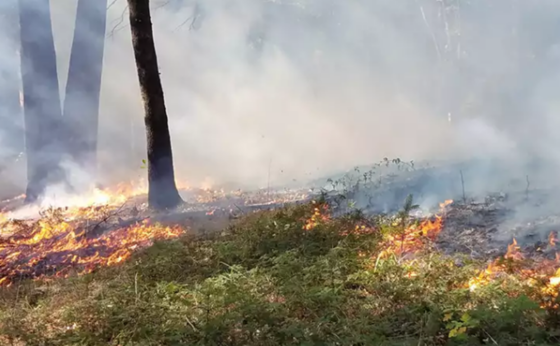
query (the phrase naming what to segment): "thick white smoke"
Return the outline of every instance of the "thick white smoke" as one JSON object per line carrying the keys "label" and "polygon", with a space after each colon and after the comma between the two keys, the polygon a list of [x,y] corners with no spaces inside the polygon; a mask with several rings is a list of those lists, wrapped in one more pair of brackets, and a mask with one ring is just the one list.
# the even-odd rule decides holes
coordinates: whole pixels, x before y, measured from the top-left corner
{"label": "thick white smoke", "polygon": [[[560,3],[543,0],[525,4],[513,2],[410,0],[345,1],[309,0],[304,1],[224,0],[200,1],[153,1],[153,16],[156,44],[170,123],[176,169],[179,179],[199,183],[210,177],[214,181],[260,186],[304,179],[360,164],[375,162],[384,157],[410,159],[461,159],[476,156],[491,156],[515,162],[538,152],[558,162],[557,115],[558,57],[556,41],[552,36]],[[145,150],[142,107],[133,56],[125,0],[116,0],[109,8],[101,97],[99,156],[101,173],[104,179],[115,182],[146,174],[140,167]],[[61,86],[64,91],[77,0],[52,0],[51,4]],[[12,173],[4,178],[23,186],[24,175]],[[546,69],[535,67],[531,59],[547,60]],[[526,80],[532,87],[526,91],[517,86]],[[0,59],[1,68],[13,66]],[[510,103],[503,95],[509,92],[513,97]],[[540,55],[533,58],[524,56],[532,52]],[[525,46],[534,41],[535,47]]]}

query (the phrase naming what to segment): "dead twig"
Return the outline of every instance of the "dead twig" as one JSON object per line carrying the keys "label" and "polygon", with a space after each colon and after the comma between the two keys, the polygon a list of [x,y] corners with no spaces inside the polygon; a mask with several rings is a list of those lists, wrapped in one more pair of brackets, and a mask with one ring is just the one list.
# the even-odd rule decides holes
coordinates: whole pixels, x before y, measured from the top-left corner
{"label": "dead twig", "polygon": [[95,234],[103,223],[107,222],[109,219],[117,215],[122,209],[126,204],[126,202],[121,205],[121,206],[114,210],[110,213],[106,213],[108,214],[93,226],[90,230],[86,232],[86,236],[89,234]]}
{"label": "dead twig", "polygon": [[122,11],[121,14],[118,19],[114,20],[113,23],[116,23],[111,30],[107,36],[111,38],[115,36],[116,32],[121,30],[127,26],[124,22],[125,17],[126,13],[128,10],[128,6],[125,6]]}
{"label": "dead twig", "polygon": [[438,57],[438,61],[440,61],[441,63],[442,58],[442,54],[439,46],[434,32],[428,22],[424,11],[423,6],[419,6],[423,21],[430,34]]}
{"label": "dead twig", "polygon": [[483,330],[484,332],[492,342],[493,344],[498,345],[499,345],[497,341],[484,329]]}

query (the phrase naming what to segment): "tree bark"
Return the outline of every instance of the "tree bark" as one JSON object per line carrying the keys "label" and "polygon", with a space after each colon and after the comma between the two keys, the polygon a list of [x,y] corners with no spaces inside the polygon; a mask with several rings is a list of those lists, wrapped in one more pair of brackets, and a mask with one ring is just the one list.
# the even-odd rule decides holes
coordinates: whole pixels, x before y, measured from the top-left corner
{"label": "tree bark", "polygon": [[28,183],[26,193],[26,202],[34,202],[43,194],[48,184],[60,182],[64,180],[60,162],[63,148],[60,140],[63,126],[56,61],[56,56],[51,21],[49,0],[19,0],[20,35],[21,45],[21,68],[24,104],[24,116]]}
{"label": "tree bark", "polygon": [[139,82],[144,105],[147,142],[148,173],[149,189],[148,198],[150,207],[157,209],[166,209],[173,208],[182,203],[175,183],[171,141],[163,91],[159,74],[156,52],[154,42],[149,4],[149,0],[128,0],[131,31],[134,54],[137,67]]}
{"label": "tree bark", "polygon": [[94,177],[97,166],[96,154],[97,150],[98,124],[101,81],[105,40],[107,9],[107,0],[79,0],[78,2],[67,84],[64,102],[64,120],[71,131],[68,135],[68,148],[71,159],[81,167],[87,173]]}

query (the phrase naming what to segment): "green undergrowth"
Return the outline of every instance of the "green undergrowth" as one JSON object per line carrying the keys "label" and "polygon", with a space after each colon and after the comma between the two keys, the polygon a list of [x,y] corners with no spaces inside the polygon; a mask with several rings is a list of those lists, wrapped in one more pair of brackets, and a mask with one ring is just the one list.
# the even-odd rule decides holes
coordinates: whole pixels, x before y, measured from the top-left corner
{"label": "green undergrowth", "polygon": [[427,249],[405,258],[396,255],[379,257],[384,234],[394,234],[399,225],[379,219],[368,219],[357,213],[332,220],[315,219],[314,227],[306,227],[319,205],[311,204],[249,215],[220,234],[202,239],[187,235],[179,240],[160,242],[138,253],[125,263],[117,267],[102,268],[91,274],[48,282],[30,281],[0,289],[0,345],[331,345],[555,345],[559,344],[560,324],[554,309],[542,309],[532,295],[532,286],[510,277],[470,292],[467,283],[485,265],[462,258],[448,258]]}

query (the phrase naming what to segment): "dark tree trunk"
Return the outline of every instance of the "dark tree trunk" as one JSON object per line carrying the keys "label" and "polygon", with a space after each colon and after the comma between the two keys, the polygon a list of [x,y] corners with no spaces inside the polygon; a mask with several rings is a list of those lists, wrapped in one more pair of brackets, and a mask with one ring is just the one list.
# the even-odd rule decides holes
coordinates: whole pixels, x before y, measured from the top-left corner
{"label": "dark tree trunk", "polygon": [[10,165],[18,158],[20,153],[24,151],[23,115],[20,103],[20,88],[21,82],[20,78],[19,47],[19,32],[18,9],[17,1],[13,0],[8,1],[4,0],[6,2],[0,5],[0,32],[4,33],[0,37],[0,48],[2,59],[0,67],[0,160],[2,162],[1,173],[3,167]]}
{"label": "dark tree trunk", "polygon": [[107,0],[79,0],[77,10],[66,92],[64,103],[64,120],[71,131],[68,135],[68,147],[71,159],[94,178],[97,164],[96,158],[100,93],[106,28]]}
{"label": "dark tree trunk", "polygon": [[21,68],[24,104],[24,114],[28,184],[26,194],[26,202],[33,202],[43,194],[48,184],[64,181],[60,161],[63,148],[59,139],[61,138],[62,119],[54,42],[51,21],[49,0],[19,0],[21,55]]}
{"label": "dark tree trunk", "polygon": [[154,42],[149,4],[149,0],[128,0],[131,31],[134,52],[138,73],[140,87],[145,110],[145,122],[147,138],[147,146],[149,193],[148,197],[150,206],[156,209],[165,209],[175,207],[182,203],[175,183],[171,143],[163,91],[158,69],[158,65]]}

